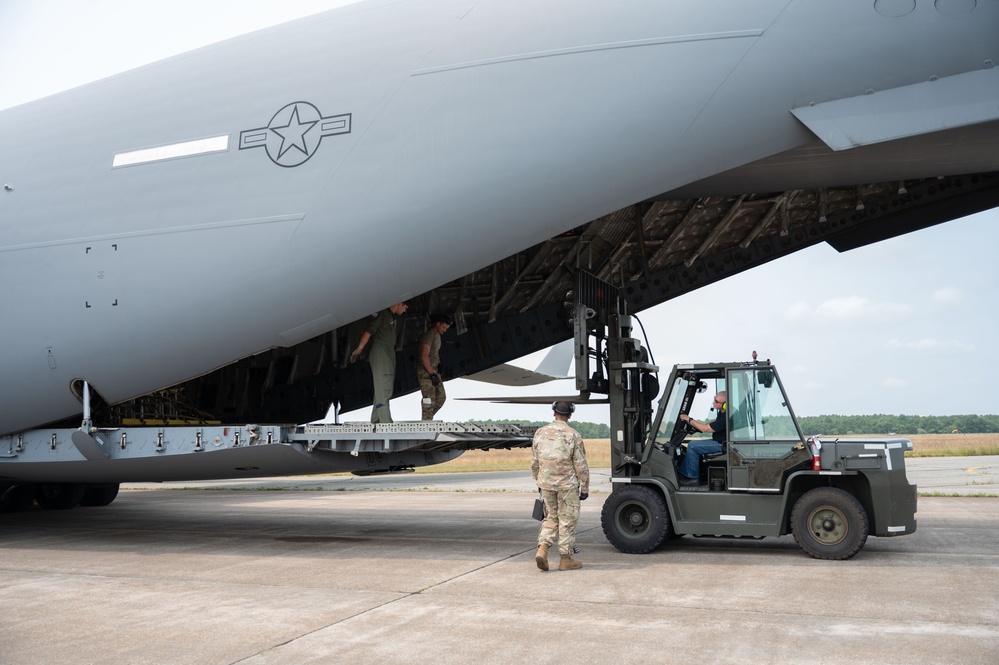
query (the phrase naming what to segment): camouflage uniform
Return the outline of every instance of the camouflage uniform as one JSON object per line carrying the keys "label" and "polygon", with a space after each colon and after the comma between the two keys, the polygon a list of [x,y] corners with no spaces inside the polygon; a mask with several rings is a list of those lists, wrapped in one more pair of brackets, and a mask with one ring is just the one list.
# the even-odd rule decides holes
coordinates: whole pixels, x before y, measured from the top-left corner
{"label": "camouflage uniform", "polygon": [[532,474],[540,489],[546,508],[546,516],[542,523],[537,544],[551,546],[558,542],[559,553],[564,556],[571,556],[576,534],[576,526],[580,510],[580,493],[589,493],[589,473],[582,437],[566,421],[557,420],[538,429],[533,440]]}
{"label": "camouflage uniform", "polygon": [[[423,398],[421,404],[422,420],[433,420],[434,415],[440,410],[446,400],[446,394],[443,379],[435,386],[432,381],[430,375],[423,366],[422,360],[418,359],[416,368],[418,381]],[[430,348],[429,359],[431,367],[439,374],[441,338],[440,334],[431,329],[422,334],[417,347],[421,349],[424,344]]]}

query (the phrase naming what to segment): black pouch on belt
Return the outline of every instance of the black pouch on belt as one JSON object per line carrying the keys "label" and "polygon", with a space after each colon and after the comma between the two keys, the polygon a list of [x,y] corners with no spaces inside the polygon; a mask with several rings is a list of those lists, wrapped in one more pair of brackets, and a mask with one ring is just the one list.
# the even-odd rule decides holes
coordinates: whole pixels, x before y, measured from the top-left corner
{"label": "black pouch on belt", "polygon": [[535,520],[542,521],[545,516],[545,502],[539,498],[535,500],[534,505],[532,516]]}

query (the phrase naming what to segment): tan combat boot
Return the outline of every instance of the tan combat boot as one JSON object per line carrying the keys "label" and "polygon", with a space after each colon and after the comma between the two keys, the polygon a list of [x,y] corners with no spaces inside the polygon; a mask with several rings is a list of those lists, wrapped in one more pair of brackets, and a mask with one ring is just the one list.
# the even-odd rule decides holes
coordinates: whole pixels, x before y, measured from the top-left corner
{"label": "tan combat boot", "polygon": [[535,559],[537,565],[540,570],[545,571],[549,570],[548,556],[549,544],[541,544],[538,548]]}
{"label": "tan combat boot", "polygon": [[567,554],[568,555],[561,555],[561,559],[559,567],[560,571],[574,570],[582,567],[582,561],[574,560],[571,555]]}

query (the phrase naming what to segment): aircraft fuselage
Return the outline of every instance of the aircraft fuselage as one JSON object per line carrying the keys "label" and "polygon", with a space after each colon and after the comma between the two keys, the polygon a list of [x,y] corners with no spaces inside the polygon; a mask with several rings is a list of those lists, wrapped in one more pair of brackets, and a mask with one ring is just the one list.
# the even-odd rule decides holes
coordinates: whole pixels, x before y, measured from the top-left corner
{"label": "aircraft fuselage", "polygon": [[271,347],[291,345],[443,284],[611,211],[816,139],[790,110],[982,70],[999,49],[999,7],[996,3],[926,2],[849,3],[784,0],[607,3],[492,1],[462,8],[448,0],[365,2],[214,45],[0,113],[0,243],[0,349],[0,435],[34,427],[80,412],[73,381],[86,380],[110,403],[171,385]]}

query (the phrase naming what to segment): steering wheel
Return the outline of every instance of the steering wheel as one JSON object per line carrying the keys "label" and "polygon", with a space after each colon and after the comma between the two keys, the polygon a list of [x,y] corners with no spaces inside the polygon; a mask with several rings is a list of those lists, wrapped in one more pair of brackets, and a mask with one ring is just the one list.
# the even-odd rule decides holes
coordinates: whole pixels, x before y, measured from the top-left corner
{"label": "steering wheel", "polygon": [[679,421],[674,429],[674,433],[667,445],[672,449],[678,448],[687,435],[697,433],[697,430],[687,421]]}

